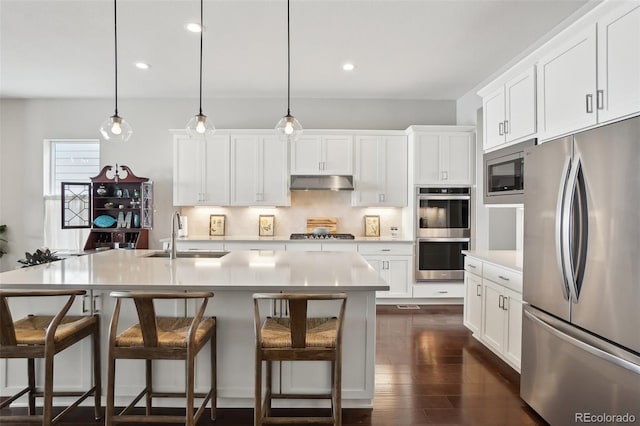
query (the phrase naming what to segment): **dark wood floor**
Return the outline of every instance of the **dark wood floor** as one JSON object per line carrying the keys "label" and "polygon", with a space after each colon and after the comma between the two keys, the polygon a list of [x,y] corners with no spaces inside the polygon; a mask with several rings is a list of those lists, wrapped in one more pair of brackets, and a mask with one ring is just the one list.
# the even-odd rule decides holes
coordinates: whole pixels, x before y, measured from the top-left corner
{"label": "dark wood floor", "polygon": [[[379,306],[377,320],[376,375],[374,410],[345,410],[343,422],[345,426],[365,425],[380,426],[451,425],[489,425],[493,426],[542,425],[547,424],[519,398],[519,375],[474,339],[462,323],[462,306],[422,306],[417,310],[401,310],[394,306]],[[252,424],[252,409],[219,409],[216,426],[247,426]],[[102,423],[93,421],[93,411],[87,407],[81,407],[59,424],[63,426],[93,425]],[[210,424],[206,412],[198,425]],[[7,414],[8,410],[1,410],[0,415]]]}

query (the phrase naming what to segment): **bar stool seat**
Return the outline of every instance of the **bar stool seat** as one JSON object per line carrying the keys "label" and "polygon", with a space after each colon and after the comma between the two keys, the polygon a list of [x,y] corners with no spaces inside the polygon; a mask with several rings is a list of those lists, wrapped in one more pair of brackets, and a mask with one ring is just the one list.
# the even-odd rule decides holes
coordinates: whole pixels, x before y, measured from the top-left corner
{"label": "bar stool seat", "polygon": [[[41,291],[0,291],[0,358],[9,359],[23,358],[27,360],[28,386],[0,403],[0,409],[6,407],[23,395],[28,394],[28,415],[18,415],[14,416],[0,415],[0,423],[17,423],[24,422],[50,425],[58,422],[89,396],[94,396],[94,412],[96,420],[102,418],[101,396],[99,316],[95,315],[87,316],[77,316],[67,315],[76,297],[86,295],[86,290],[43,290]],[[92,336],[93,368],[93,386],[86,391],[54,391],[53,385],[54,369],[54,356],[58,353],[89,336]],[[56,315],[31,315],[14,322],[10,311],[8,298],[55,297],[68,296],[66,303]],[[53,414],[53,398],[58,396],[79,397],[54,418]],[[42,389],[36,387],[35,366],[35,359],[44,359],[44,381]],[[35,397],[44,397],[42,415],[35,415]]]}
{"label": "bar stool seat", "polygon": [[[217,392],[216,379],[216,317],[203,317],[208,301],[214,294],[210,292],[162,292],[158,293],[134,292],[112,292],[111,297],[117,298],[110,327],[106,426],[121,423],[182,423],[188,426],[194,426],[203,414],[208,402],[211,401],[211,419],[215,421]],[[116,359],[135,359],[146,360],[145,388],[118,415],[114,414]],[[153,388],[152,360],[185,360],[186,384],[184,392],[156,392]],[[155,314],[154,302],[158,299],[202,299],[194,317],[160,317]],[[210,363],[211,367],[211,384],[207,393],[195,393],[195,357],[209,341],[211,345]],[[184,416],[153,415],[152,398],[186,398]],[[117,334],[121,305],[123,299],[131,299],[135,305],[139,321]],[[132,414],[133,407],[145,396],[145,414]],[[203,398],[202,402],[194,414],[194,398]]]}
{"label": "bar stool seat", "polygon": [[[259,426],[266,424],[327,424],[340,426],[342,421],[341,411],[342,361],[342,351],[341,347],[343,323],[347,295],[343,293],[317,294],[293,293],[258,293],[253,295],[254,301],[255,330],[256,336],[254,425]],[[331,389],[329,393],[309,394],[274,393],[272,387],[272,364],[276,361],[328,361],[331,365]],[[272,399],[331,399],[331,416],[301,417],[273,416],[271,408]],[[260,300],[284,301],[287,316],[266,316],[263,321],[260,312]],[[319,300],[332,305],[327,311],[336,312],[337,316],[308,316],[308,308],[311,303],[318,305]],[[262,393],[262,362],[266,362],[266,391],[264,399]]]}

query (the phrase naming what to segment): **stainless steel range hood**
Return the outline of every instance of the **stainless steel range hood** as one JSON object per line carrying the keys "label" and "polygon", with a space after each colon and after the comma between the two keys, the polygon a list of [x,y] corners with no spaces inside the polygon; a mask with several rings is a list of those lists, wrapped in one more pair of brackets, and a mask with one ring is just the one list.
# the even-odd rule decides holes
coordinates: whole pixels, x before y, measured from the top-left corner
{"label": "stainless steel range hood", "polygon": [[290,190],[352,190],[354,189],[352,176],[344,175],[291,175]]}

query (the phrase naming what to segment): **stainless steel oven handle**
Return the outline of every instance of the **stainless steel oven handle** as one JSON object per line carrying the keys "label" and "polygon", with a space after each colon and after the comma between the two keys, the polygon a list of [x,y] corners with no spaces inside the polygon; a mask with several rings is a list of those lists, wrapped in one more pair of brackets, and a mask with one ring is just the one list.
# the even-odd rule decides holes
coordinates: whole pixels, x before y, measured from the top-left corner
{"label": "stainless steel oven handle", "polygon": [[430,238],[432,237],[426,238],[422,237],[417,239],[417,243],[424,242],[469,242],[471,238],[460,238],[436,237]]}
{"label": "stainless steel oven handle", "polygon": [[470,200],[470,195],[462,195],[440,194],[423,194],[421,195],[417,195],[417,200]]}

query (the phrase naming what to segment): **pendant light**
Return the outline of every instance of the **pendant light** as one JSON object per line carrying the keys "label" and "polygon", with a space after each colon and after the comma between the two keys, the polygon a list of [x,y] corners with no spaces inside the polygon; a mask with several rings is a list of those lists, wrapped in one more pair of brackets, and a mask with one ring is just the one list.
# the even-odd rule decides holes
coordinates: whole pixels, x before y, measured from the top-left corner
{"label": "pendant light", "polygon": [[212,136],[215,131],[215,128],[211,121],[209,121],[202,111],[202,73],[203,51],[203,33],[204,29],[203,22],[203,0],[200,0],[200,54],[199,87],[199,113],[190,119],[187,125],[186,130],[189,137],[206,136]]}
{"label": "pendant light", "polygon": [[287,0],[287,77],[287,113],[277,124],[275,128],[277,134],[281,139],[290,140],[295,140],[299,138],[303,131],[303,129],[299,122],[295,117],[291,115],[290,108],[290,28],[290,23],[289,0]]}
{"label": "pendant light", "polygon": [[107,118],[102,124],[100,128],[100,132],[105,141],[120,141],[125,142],[129,140],[133,132],[130,125],[121,117],[118,114],[118,104],[117,63],[117,11],[116,0],[114,0],[114,16],[115,64],[115,110],[114,115]]}

